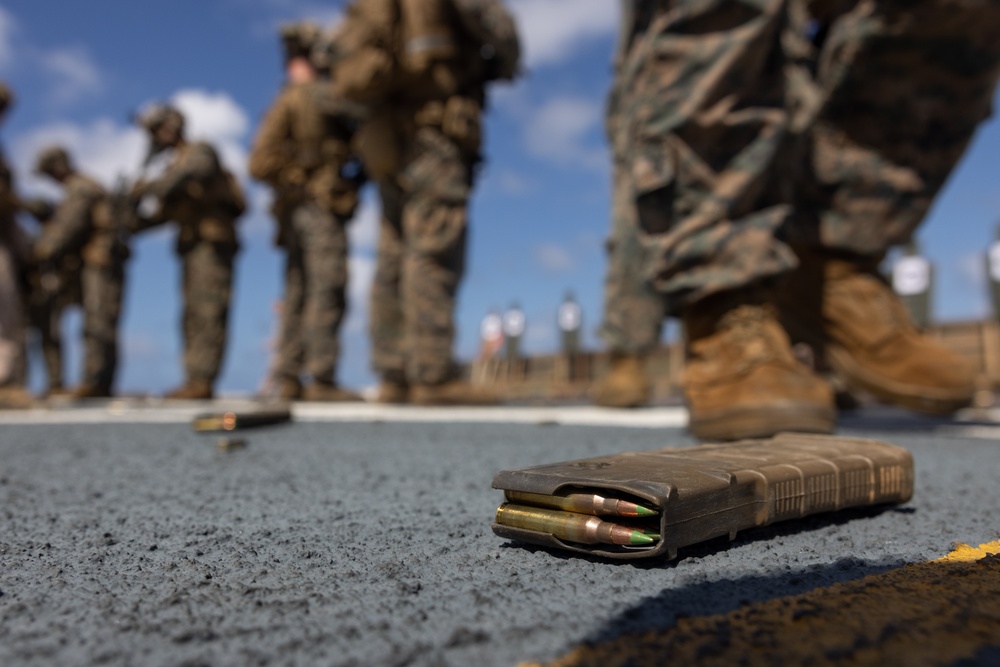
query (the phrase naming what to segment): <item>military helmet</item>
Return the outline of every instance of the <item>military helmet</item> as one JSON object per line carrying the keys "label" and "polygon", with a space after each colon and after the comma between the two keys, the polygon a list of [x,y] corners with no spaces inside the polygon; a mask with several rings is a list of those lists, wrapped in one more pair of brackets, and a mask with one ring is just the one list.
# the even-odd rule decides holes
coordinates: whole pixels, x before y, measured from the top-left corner
{"label": "military helmet", "polygon": [[280,32],[285,61],[298,57],[311,58],[314,50],[321,38],[321,30],[317,24],[306,21],[282,25]]}
{"label": "military helmet", "polygon": [[157,104],[138,116],[136,123],[151,132],[155,132],[165,126],[169,126],[173,127],[178,131],[182,131],[184,127],[184,117],[176,108],[167,104]]}
{"label": "military helmet", "polygon": [[8,108],[13,105],[14,99],[13,93],[9,87],[1,81],[0,84],[0,112],[4,111]]}
{"label": "military helmet", "polygon": [[69,154],[63,146],[50,146],[39,153],[36,159],[35,172],[39,174],[52,174],[60,171],[60,166],[64,169],[69,169],[71,165]]}

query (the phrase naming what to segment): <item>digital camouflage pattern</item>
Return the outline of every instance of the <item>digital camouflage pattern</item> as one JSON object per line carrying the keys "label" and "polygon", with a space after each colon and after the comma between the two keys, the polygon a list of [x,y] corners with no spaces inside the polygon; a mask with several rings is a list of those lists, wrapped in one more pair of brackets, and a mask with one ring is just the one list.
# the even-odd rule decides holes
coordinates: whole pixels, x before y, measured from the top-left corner
{"label": "digital camouflage pattern", "polygon": [[[124,265],[129,253],[111,216],[108,194],[103,187],[92,178],[73,172],[63,182],[64,196],[50,220],[45,223],[33,249],[35,262],[41,266],[52,265],[62,267],[62,283],[76,287],[71,292],[82,291],[82,295],[42,295],[34,300],[39,310],[38,319],[40,328],[48,321],[57,334],[62,307],[68,302],[83,304],[84,369],[81,381],[82,386],[104,393],[111,393],[117,364],[117,334],[124,280]],[[56,387],[54,366],[61,368],[61,358],[50,361],[46,351],[51,383]],[[46,339],[44,329],[42,334],[43,351]]]}
{"label": "digital camouflage pattern", "polygon": [[143,223],[143,228],[173,220],[178,224],[177,250],[182,262],[184,365],[188,382],[202,382],[212,386],[220,371],[226,346],[234,260],[238,247],[235,224],[244,206],[238,187],[222,166],[214,149],[207,142],[183,143],[176,148],[173,160],[160,178],[145,185],[142,192],[157,197],[160,207],[154,216]]}
{"label": "digital camouflage pattern", "polygon": [[[25,237],[15,218],[19,206],[14,191],[13,175],[0,149],[0,387],[24,384],[24,346],[25,334],[24,309],[20,285],[20,273],[26,253]],[[8,89],[0,83],[0,97]]]}
{"label": "digital camouflage pattern", "polygon": [[353,215],[357,204],[359,182],[342,175],[352,156],[350,144],[356,121],[333,96],[329,82],[287,84],[262,121],[250,157],[250,175],[271,184],[275,194],[273,210],[278,227],[277,243],[286,249],[285,289],[276,373],[280,378],[298,378],[303,371],[319,383],[334,384],[340,348],[339,329],[345,313],[348,260],[346,225]]}
{"label": "digital camouflage pattern", "polygon": [[982,120],[987,117],[1000,65],[1000,2],[972,0],[915,0],[907,3],[762,0],[758,2],[635,0],[627,2],[615,125],[621,135],[643,239],[652,252],[646,273],[671,314],[714,293],[737,288],[790,271],[798,262],[791,246],[816,246],[872,258],[910,237]]}
{"label": "digital camouflage pattern", "polygon": [[427,125],[416,131],[404,153],[404,166],[395,182],[383,183],[380,187],[383,207],[376,270],[372,287],[370,320],[374,368],[384,378],[426,385],[439,384],[453,378],[455,371],[452,355],[455,331],[453,318],[458,288],[465,266],[467,229],[467,209],[477,154],[464,149],[437,126]]}
{"label": "digital camouflage pattern", "polygon": [[344,26],[338,37],[341,58],[335,62],[333,79],[336,89],[347,98],[368,105],[370,119],[358,142],[364,162],[378,181],[383,206],[376,271],[372,288],[370,322],[374,368],[387,382],[425,387],[443,385],[457,377],[452,352],[455,334],[454,313],[457,292],[465,267],[469,199],[481,143],[481,118],[486,84],[481,56],[452,12],[441,3],[383,0],[357,0],[348,7]]}

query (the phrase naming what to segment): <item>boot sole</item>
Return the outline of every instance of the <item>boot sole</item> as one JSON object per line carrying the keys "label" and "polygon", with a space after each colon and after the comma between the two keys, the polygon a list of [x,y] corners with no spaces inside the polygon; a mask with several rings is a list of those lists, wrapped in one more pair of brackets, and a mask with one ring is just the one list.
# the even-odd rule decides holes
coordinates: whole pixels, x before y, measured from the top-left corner
{"label": "boot sole", "polygon": [[832,368],[850,385],[869,392],[881,401],[904,407],[921,413],[938,416],[950,414],[971,404],[974,398],[975,388],[970,385],[966,390],[919,386],[898,382],[870,373],[862,366],[842,347],[832,343],[827,345],[827,358]]}
{"label": "boot sole", "polygon": [[688,430],[700,440],[733,440],[770,437],[783,431],[829,434],[834,430],[836,418],[835,410],[830,407],[798,403],[787,403],[775,405],[752,407],[744,407],[719,410],[690,418]]}

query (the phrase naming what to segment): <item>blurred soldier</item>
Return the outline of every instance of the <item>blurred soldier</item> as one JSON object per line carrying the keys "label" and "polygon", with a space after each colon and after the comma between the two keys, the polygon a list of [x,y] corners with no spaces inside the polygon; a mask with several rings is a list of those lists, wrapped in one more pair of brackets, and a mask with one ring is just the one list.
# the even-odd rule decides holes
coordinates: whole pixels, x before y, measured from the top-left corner
{"label": "blurred soldier", "polygon": [[212,397],[225,352],[234,260],[238,247],[235,223],[246,207],[243,193],[233,177],[222,165],[214,148],[205,142],[187,142],[184,136],[184,118],[175,108],[162,104],[149,110],[138,121],[150,134],[150,155],[173,148],[173,156],[163,175],[154,181],[137,184],[134,195],[139,198],[153,197],[157,203],[156,213],[138,223],[142,229],[170,221],[178,224],[177,251],[182,263],[184,361],[186,380],[182,386],[166,395],[170,399],[206,399]]}
{"label": "blurred soldier", "polygon": [[[80,286],[82,261],[80,255],[80,245],[74,237],[65,247],[52,256],[40,257],[33,251],[25,270],[24,291],[26,322],[30,339],[30,331],[36,331],[47,377],[47,396],[65,395],[61,326],[65,308],[82,303]],[[41,225],[39,239],[53,234],[50,225],[55,217],[55,208],[50,202],[23,203]]]}
{"label": "blurred soldier", "polygon": [[986,271],[990,289],[990,293],[994,316],[999,323],[1000,321],[1000,225],[998,225],[996,231],[996,238],[990,245],[987,250],[985,258]]}
{"label": "blurred soldier", "polygon": [[582,311],[572,292],[567,292],[557,311],[557,323],[561,337],[562,354],[569,358],[579,353],[580,343],[580,331],[582,327]]}
{"label": "blurred soldier", "polygon": [[455,298],[465,265],[468,203],[481,148],[481,118],[487,82],[517,75],[518,45],[514,22],[498,0],[357,0],[350,5],[337,39],[334,84],[340,95],[366,105],[370,114],[357,140],[368,173],[378,181],[383,206],[376,274],[372,290],[371,324],[374,368],[382,379],[379,401],[425,404],[471,404],[496,402],[493,396],[459,379],[453,356]]}
{"label": "blurred soldier", "polygon": [[57,263],[69,256],[78,255],[82,262],[80,285],[82,292],[83,316],[84,364],[81,382],[74,393],[79,398],[111,396],[118,359],[118,325],[121,312],[124,278],[124,266],[129,253],[117,221],[113,217],[108,195],[104,188],[93,179],[78,172],[65,149],[57,146],[45,150],[38,157],[36,170],[62,185],[65,196],[33,247],[34,261],[41,265]]}
{"label": "blurred soldier", "polygon": [[491,309],[483,319],[481,323],[480,330],[481,345],[480,350],[480,358],[486,360],[496,357],[503,346],[504,339],[502,318],[495,310]]}
{"label": "blurred soldier", "polygon": [[[20,285],[20,271],[28,251],[27,240],[16,219],[19,203],[14,191],[12,174],[0,150],[0,408],[13,408],[28,407],[31,403],[31,397],[24,388],[24,313]],[[13,103],[13,95],[7,86],[0,82],[0,123],[4,120],[7,112]]]}
{"label": "blurred soldier", "polygon": [[649,283],[662,298],[666,313],[684,318],[688,359],[683,382],[692,432],[703,438],[739,438],[789,430],[829,432],[836,418],[830,386],[793,357],[788,334],[807,344],[844,379],[886,401],[931,413],[947,413],[969,403],[974,393],[975,368],[917,330],[876,268],[888,248],[910,238],[989,109],[1000,66],[1000,3],[971,0],[918,0],[908,3],[770,1],[752,6],[732,1],[688,3],[631,0],[625,4],[623,63],[616,89],[618,107],[626,111],[625,167],[641,233],[649,253],[644,270]]}
{"label": "blurred soldier", "polygon": [[503,317],[503,328],[505,352],[505,359],[508,361],[515,361],[521,357],[521,343],[526,327],[526,319],[523,310],[515,303],[508,308]]}
{"label": "blurred soldier", "polygon": [[[268,183],[274,188],[274,213],[278,226],[277,245],[286,249],[285,291],[275,373],[281,398],[332,401],[362,400],[356,395],[337,386],[335,378],[340,347],[338,333],[345,313],[348,260],[346,227],[355,211],[360,178],[347,176],[352,161],[350,143],[356,122],[334,98],[328,81],[321,79],[310,57],[320,34],[318,28],[310,24],[296,24],[282,30],[287,82],[261,123],[250,157],[249,170],[253,177]],[[304,390],[299,377],[303,372],[312,379]]]}
{"label": "blurred soldier", "polygon": [[914,322],[920,329],[925,329],[930,325],[932,318],[932,298],[934,275],[934,270],[930,260],[920,254],[918,246],[915,239],[904,245],[904,255],[893,264],[891,276],[893,290],[901,299]]}

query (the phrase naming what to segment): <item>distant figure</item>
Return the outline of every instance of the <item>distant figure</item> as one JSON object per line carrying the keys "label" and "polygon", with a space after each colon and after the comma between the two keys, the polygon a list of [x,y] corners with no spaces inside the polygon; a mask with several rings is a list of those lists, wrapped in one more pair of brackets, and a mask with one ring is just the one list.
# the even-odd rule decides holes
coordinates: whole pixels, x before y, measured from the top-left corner
{"label": "distant figure", "polygon": [[504,344],[503,322],[501,317],[496,310],[491,309],[483,319],[480,328],[481,347],[480,348],[480,358],[484,360],[493,359],[498,355]]}
{"label": "distant figure", "polygon": [[504,338],[505,358],[509,361],[515,361],[521,358],[521,342],[525,332],[526,326],[526,319],[523,311],[518,304],[514,303],[507,310],[503,316],[503,332]]}
{"label": "distant figure", "polygon": [[141,230],[173,220],[178,226],[176,250],[182,262],[184,364],[186,380],[182,386],[166,394],[167,399],[212,399],[225,352],[232,285],[234,259],[238,249],[236,222],[245,209],[244,195],[234,177],[223,167],[214,148],[206,142],[187,142],[184,135],[184,117],[172,106],[160,105],[151,109],[138,120],[148,132],[150,139],[150,156],[172,148],[172,158],[164,173],[155,181],[136,184],[134,195],[138,198],[155,198],[156,212],[138,223]]}
{"label": "distant figure", "polygon": [[[24,387],[25,379],[24,346],[25,341],[24,312],[20,283],[20,273],[28,257],[29,245],[26,236],[16,220],[16,214],[22,206],[14,190],[13,175],[1,150],[0,153],[0,408],[22,408],[31,406],[32,398]],[[15,99],[11,91],[5,84],[0,82],[0,124],[4,120]]]}
{"label": "distant figure", "polygon": [[481,118],[489,81],[515,77],[519,53],[516,30],[510,15],[499,0],[357,0],[348,6],[344,22],[335,39],[334,85],[339,94],[366,106],[368,114],[357,141],[367,170],[378,183],[383,208],[376,272],[372,289],[371,325],[374,369],[381,378],[380,402],[437,405],[495,403],[496,397],[460,378],[453,356],[455,302],[466,260],[467,210],[481,148]]}
{"label": "distant figure", "polygon": [[987,275],[990,286],[990,290],[994,316],[1000,322],[1000,225],[998,225],[996,232],[996,240],[989,247],[986,254],[986,265]]}
{"label": "distant figure", "polygon": [[76,259],[82,264],[79,287],[82,293],[84,354],[82,379],[74,394],[78,398],[111,397],[118,363],[118,326],[121,312],[125,275],[125,263],[130,253],[124,241],[124,231],[114,218],[107,192],[96,180],[77,172],[65,148],[55,146],[41,152],[37,160],[36,170],[62,186],[65,196],[43,229],[33,248],[34,261],[40,266],[58,264],[68,258]]}
{"label": "distant figure", "polygon": [[557,312],[557,323],[561,336],[562,354],[570,358],[577,354],[580,348],[580,333],[582,326],[582,311],[572,292],[567,292]]}
{"label": "distant figure", "polygon": [[792,342],[804,343],[851,387],[864,389],[885,401],[924,412],[945,415],[970,403],[975,393],[975,367],[911,324],[903,305],[877,271],[887,249],[910,240],[982,120],[989,115],[1000,67],[1000,3],[969,0],[917,0],[905,3],[773,1],[752,6],[730,0],[679,5],[665,0],[624,2],[618,77],[612,92],[612,131],[642,245],[641,277],[661,301],[664,314],[680,317],[685,324],[687,358],[682,383],[693,433],[704,440],[761,437],[785,430],[831,432],[837,419],[830,383],[794,356]]}
{"label": "distant figure", "polygon": [[[355,212],[363,173],[351,155],[350,144],[356,121],[333,96],[329,81],[322,77],[310,57],[321,33],[316,26],[306,23],[285,26],[282,37],[287,82],[260,124],[249,159],[250,175],[271,185],[274,191],[273,213],[278,225],[276,244],[286,250],[285,290],[275,372],[280,398],[320,401],[360,401],[360,396],[337,386],[336,373],[340,352],[339,330],[347,308],[348,251],[346,228]],[[301,375],[310,379],[303,389]]]}
{"label": "distant figure", "polygon": [[897,260],[892,269],[892,287],[906,307],[914,323],[921,329],[925,329],[931,324],[933,286],[934,276],[933,266],[929,260],[920,254],[916,240],[905,244],[903,256]]}

